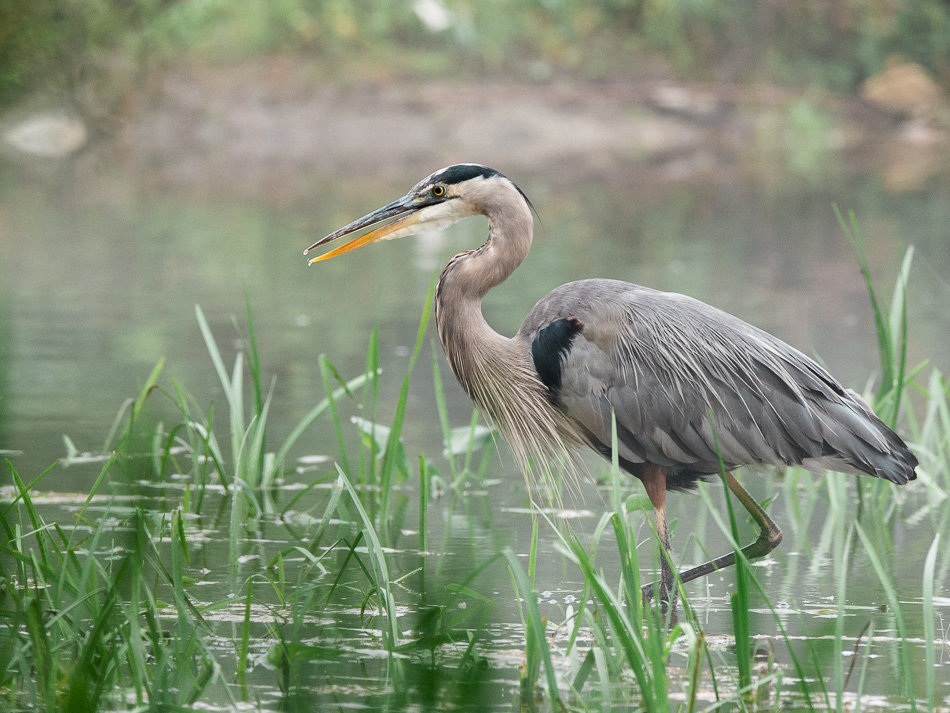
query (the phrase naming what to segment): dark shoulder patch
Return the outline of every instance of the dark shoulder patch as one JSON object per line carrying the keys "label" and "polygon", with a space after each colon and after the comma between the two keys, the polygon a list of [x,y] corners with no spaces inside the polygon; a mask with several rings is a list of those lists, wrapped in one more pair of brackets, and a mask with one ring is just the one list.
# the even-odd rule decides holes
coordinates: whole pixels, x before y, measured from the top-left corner
{"label": "dark shoulder patch", "polygon": [[488,178],[501,175],[496,171],[488,167],[476,164],[459,164],[448,167],[432,178],[438,181],[447,184],[457,184],[480,176],[487,179]]}
{"label": "dark shoulder patch", "polygon": [[583,324],[575,318],[563,318],[553,322],[539,330],[532,344],[532,356],[535,367],[541,380],[548,389],[552,399],[556,400],[562,384],[562,360],[577,334],[583,330]]}

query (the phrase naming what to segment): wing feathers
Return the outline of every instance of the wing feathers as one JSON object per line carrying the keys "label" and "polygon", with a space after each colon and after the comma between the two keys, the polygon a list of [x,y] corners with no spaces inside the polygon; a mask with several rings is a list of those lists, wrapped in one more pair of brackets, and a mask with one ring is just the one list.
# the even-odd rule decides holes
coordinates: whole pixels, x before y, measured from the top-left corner
{"label": "wing feathers", "polygon": [[583,324],[562,354],[558,406],[583,427],[598,450],[610,443],[611,413],[616,414],[620,457],[633,464],[647,462],[667,467],[676,479],[687,481],[719,471],[717,447],[727,468],[756,463],[797,464],[865,473],[897,482],[913,479],[916,460],[899,437],[883,424],[860,398],[845,389],[812,360],[781,341],[725,313],[690,298],[615,281],[588,280],[559,287],[533,309],[521,329],[528,339],[556,320],[571,319]]}

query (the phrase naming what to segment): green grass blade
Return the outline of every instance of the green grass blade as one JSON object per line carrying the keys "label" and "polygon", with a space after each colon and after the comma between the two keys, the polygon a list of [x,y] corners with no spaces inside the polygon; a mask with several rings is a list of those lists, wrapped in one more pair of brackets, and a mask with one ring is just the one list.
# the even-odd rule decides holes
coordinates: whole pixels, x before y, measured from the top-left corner
{"label": "green grass blade", "polygon": [[210,356],[229,407],[229,431],[231,436],[232,458],[236,460],[242,438],[245,431],[244,419],[243,390],[243,355],[239,351],[235,356],[235,361],[230,376],[226,369],[219,349],[204,314],[199,305],[195,305],[195,311],[200,330]]}
{"label": "green grass blade", "polygon": [[[768,606],[771,612],[775,623],[783,639],[787,645],[788,651],[799,682],[805,702],[810,711],[815,711],[808,686],[808,676],[792,644],[792,640],[783,622],[783,616],[772,606],[767,593],[762,585],[756,577],[749,575],[749,583],[755,588],[762,599]],[[731,546],[738,551],[737,559],[745,557],[737,540],[733,538],[731,526],[726,523],[711,500],[706,484],[702,483],[699,486],[699,493],[708,511],[724,536],[728,539]],[[823,678],[819,675],[818,682],[822,688],[826,707],[831,708],[830,698],[824,688]]]}
{"label": "green grass blade", "polygon": [[337,441],[341,465],[346,473],[351,472],[347,450],[339,415],[336,405],[337,401],[332,396],[336,392],[332,387],[332,381],[335,377],[338,383],[343,383],[335,369],[326,356],[322,354],[317,358],[325,391],[330,397],[326,400]]}
{"label": "green grass blade", "polygon": [[450,424],[439,363],[439,352],[434,339],[431,344],[433,381],[436,405],[444,442],[446,446],[447,457],[453,482],[458,478],[458,474],[455,455],[451,447],[452,429]]}
{"label": "green grass blade", "polygon": [[387,624],[382,628],[384,646],[390,655],[399,647],[401,635],[399,628],[397,609],[390,585],[389,571],[384,552],[372,521],[362,504],[358,494],[343,470],[337,465],[337,470],[344,486],[350,495],[352,503],[358,514],[363,525],[362,532],[367,543],[375,581],[373,582],[380,602],[380,612]]}
{"label": "green grass blade", "polygon": [[203,338],[220,382],[225,391],[225,395],[230,395],[231,380],[225,367],[222,357],[204,314],[200,306],[196,304],[195,309],[196,318]]}
{"label": "green grass blade", "polygon": [[424,454],[420,454],[418,464],[420,482],[419,484],[418,545],[419,552],[427,552],[428,548],[428,539],[427,535],[428,529],[429,485],[429,469]]}
{"label": "green grass blade", "polygon": [[119,409],[103,443],[101,451],[104,453],[109,451],[123,422],[126,417],[126,413],[135,405],[135,399],[128,398],[121,404]]}
{"label": "green grass blade", "polygon": [[643,697],[644,708],[650,713],[659,713],[668,709],[668,701],[664,707],[664,701],[658,700],[655,694],[656,687],[654,676],[665,676],[665,670],[654,671],[643,644],[640,622],[631,622],[627,615],[625,606],[618,596],[614,593],[601,575],[594,571],[592,560],[576,538],[571,541],[572,551],[572,559],[581,571],[585,581],[590,584],[593,593],[600,604],[613,632],[615,643],[631,668]]}
{"label": "green grass blade", "polygon": [[[17,499],[23,502],[32,528],[37,534],[36,541],[41,561],[47,566],[50,562],[50,555],[46,545],[46,541],[41,532],[47,527],[37,510],[30,495],[29,488],[24,482],[15,468],[7,459],[6,463],[17,491]],[[37,482],[37,478],[31,485]]]}
{"label": "green grass blade", "polygon": [[730,606],[732,614],[739,685],[741,690],[747,691],[746,698],[750,701],[754,695],[752,688],[752,658],[749,617],[749,579],[751,575],[748,562],[742,553],[739,544],[738,526],[732,501],[732,495],[723,476],[722,481],[725,494],[730,529],[736,557],[734,568],[735,572],[736,590],[730,594]]}
{"label": "green grass blade", "polygon": [[246,583],[246,590],[240,640],[237,649],[238,658],[237,669],[238,684],[241,690],[242,700],[247,700],[247,679],[248,657],[250,645],[251,613],[251,607],[253,596],[253,577],[249,577]]}
{"label": "green grass blade", "polygon": [[532,515],[532,530],[529,550],[528,569],[527,578],[533,589],[535,583],[538,544],[539,524],[537,515]]}
{"label": "green grass blade", "polygon": [[845,704],[844,695],[846,680],[844,672],[844,655],[843,646],[847,582],[847,565],[851,560],[851,546],[852,540],[850,531],[844,538],[843,550],[835,563],[836,576],[838,580],[836,608],[834,669],[836,698],[836,709],[838,713],[842,713]]}
{"label": "green grass blade", "polygon": [[311,552],[316,550],[330,522],[332,515],[336,513],[339,501],[345,486],[343,479],[338,477],[333,489],[331,491],[330,497],[316,532],[311,539],[309,548]]}
{"label": "green grass blade", "polygon": [[894,382],[893,342],[881,301],[877,297],[860,227],[852,210],[848,212],[848,221],[845,220],[837,206],[832,206],[840,226],[848,240],[866,285],[872,309],[877,334],[882,373],[882,379],[877,401],[882,400]]}
{"label": "green grass blade", "polygon": [[417,331],[416,339],[403,380],[389,437],[380,473],[380,504],[379,521],[380,533],[385,541],[389,542],[389,512],[396,468],[404,461],[405,456],[400,444],[400,440],[405,417],[411,374],[422,347],[430,316],[435,286],[435,280],[430,285]]}
{"label": "green grass blade", "polygon": [[855,522],[854,526],[883,588],[890,608],[893,614],[900,639],[899,646],[902,664],[902,677],[912,712],[917,710],[913,688],[913,679],[910,661],[910,653],[908,649],[907,633],[896,592],[872,543],[859,523]]}
{"label": "green grass blade", "polygon": [[25,626],[32,646],[32,660],[33,674],[42,699],[47,710],[56,710],[56,699],[57,677],[47,628],[45,623],[44,608],[39,597],[31,597],[26,606]]}
{"label": "green grass blade", "polygon": [[[365,363],[364,372],[369,378],[369,386],[363,390],[363,411],[370,423],[376,423],[378,414],[380,361],[379,356],[379,333],[380,323],[377,315],[370,334]],[[374,452],[366,452],[363,448],[358,451],[361,481],[368,484],[377,484],[377,469],[379,465]]]}
{"label": "green grass blade", "polygon": [[907,312],[906,288],[914,252],[912,245],[907,251],[902,262],[891,304],[891,316],[889,326],[893,341],[899,337],[899,347],[892,391],[892,398],[890,414],[886,414],[885,421],[892,427],[896,427],[899,415],[903,393],[906,383],[906,374],[908,323]]}
{"label": "green grass blade", "polygon": [[929,703],[929,710],[934,712],[935,704],[935,673],[936,661],[935,640],[936,636],[935,625],[934,592],[936,559],[939,549],[940,533],[936,533],[925,560],[923,575],[922,596],[922,604],[923,624],[925,645],[926,697]]}
{"label": "green grass blade", "polygon": [[526,639],[526,648],[539,652],[544,669],[548,695],[551,706],[560,705],[560,699],[552,660],[545,634],[545,625],[538,608],[537,597],[529,578],[525,573],[515,553],[509,548],[505,548],[503,553],[509,565],[509,571],[514,579],[521,594],[524,606],[524,619]]}
{"label": "green grass blade", "polygon": [[[320,401],[294,427],[276,453],[275,462],[275,468],[281,469],[286,460],[288,453],[310,425],[314,423],[318,418],[345,395],[351,395],[354,391],[363,387],[370,378],[370,374],[361,374],[333,390],[328,390],[329,395]],[[321,359],[325,358],[322,354]]]}
{"label": "green grass blade", "polygon": [[255,333],[249,294],[245,288],[245,301],[248,331],[248,354],[247,359],[252,381],[254,401],[254,412],[260,414],[263,408],[263,395],[261,381],[261,368]]}

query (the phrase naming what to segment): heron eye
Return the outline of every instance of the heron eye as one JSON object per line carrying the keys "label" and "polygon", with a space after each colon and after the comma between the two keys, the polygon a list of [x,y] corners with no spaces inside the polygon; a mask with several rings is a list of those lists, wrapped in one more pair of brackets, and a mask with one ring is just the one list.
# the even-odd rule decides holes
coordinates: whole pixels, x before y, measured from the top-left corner
{"label": "heron eye", "polygon": [[444,196],[446,192],[445,187],[441,185],[437,185],[432,188],[432,195],[435,197],[440,198]]}

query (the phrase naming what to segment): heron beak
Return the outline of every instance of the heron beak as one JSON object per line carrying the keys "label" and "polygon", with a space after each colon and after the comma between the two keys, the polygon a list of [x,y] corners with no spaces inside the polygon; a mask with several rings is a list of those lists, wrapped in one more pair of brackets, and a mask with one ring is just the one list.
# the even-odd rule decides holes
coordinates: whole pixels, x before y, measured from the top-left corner
{"label": "heron beak", "polygon": [[340,255],[377,240],[399,237],[414,233],[413,227],[419,223],[418,211],[426,205],[420,204],[418,198],[408,195],[360,218],[319,240],[305,250],[304,255],[318,247],[337,239],[390,218],[397,218],[393,222],[387,223],[332,250],[309,260],[308,265]]}

